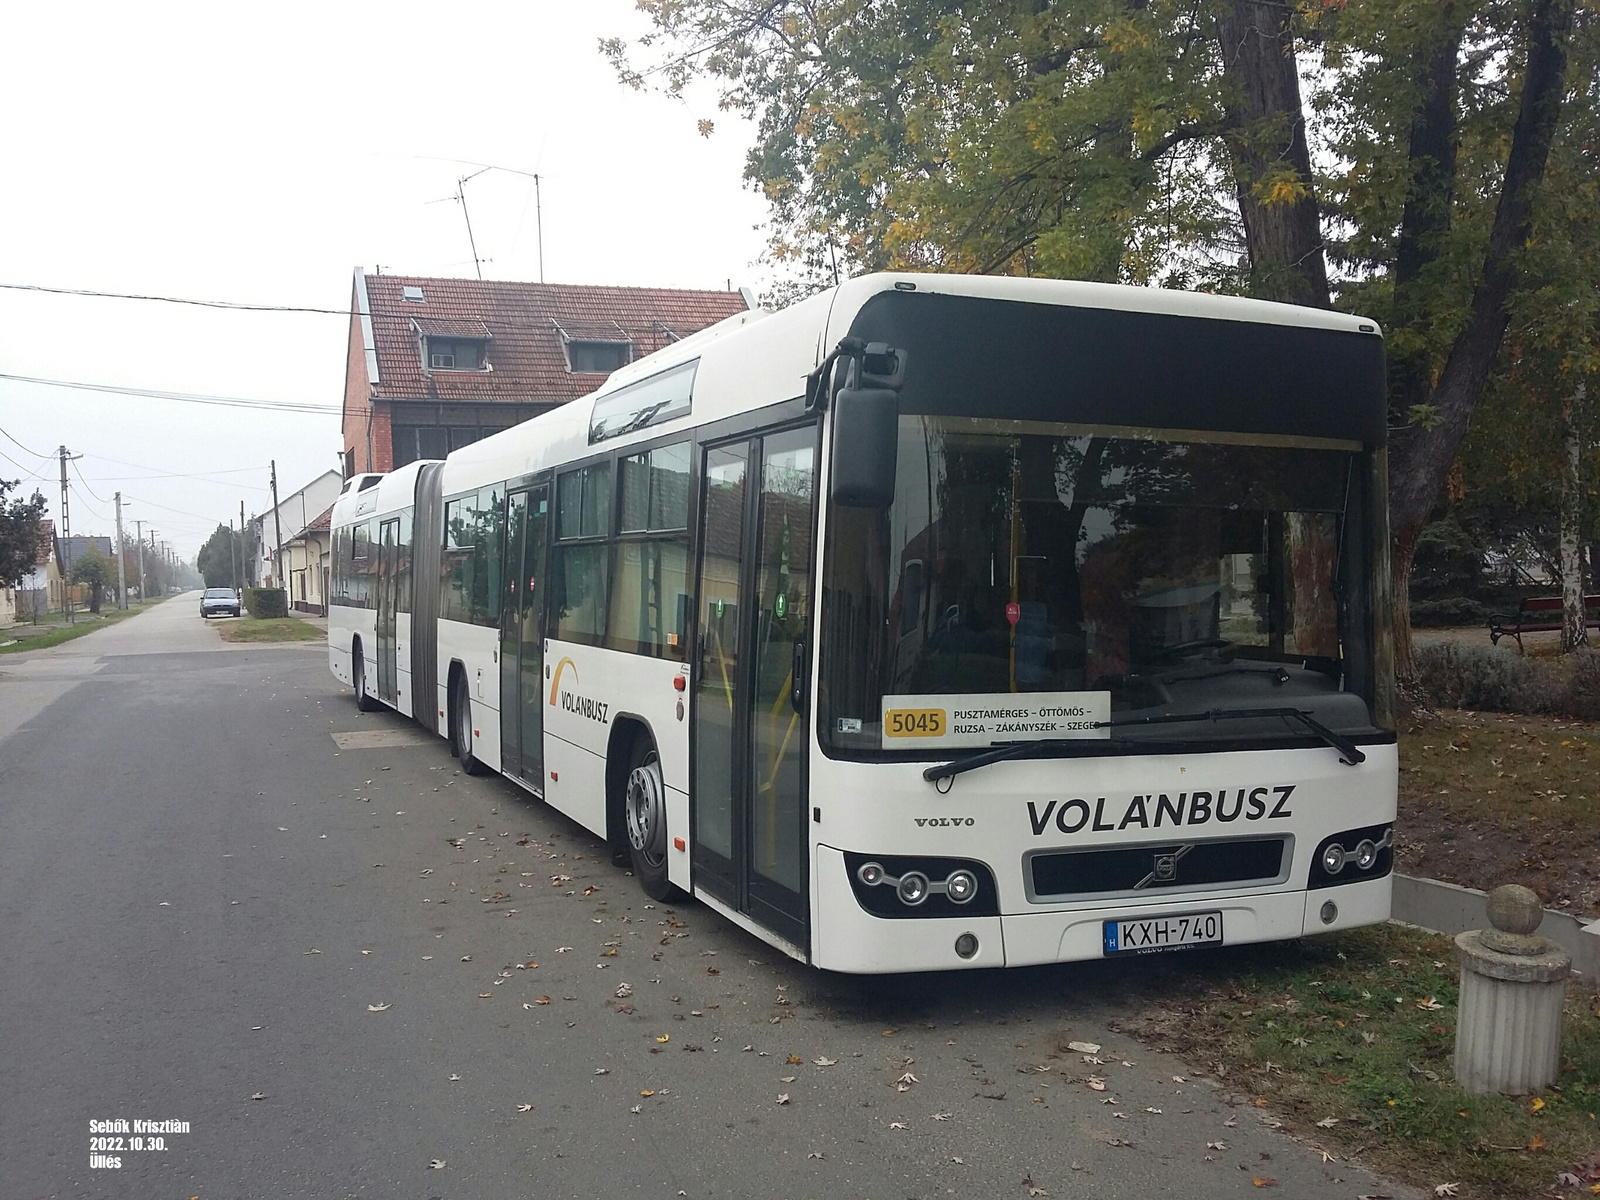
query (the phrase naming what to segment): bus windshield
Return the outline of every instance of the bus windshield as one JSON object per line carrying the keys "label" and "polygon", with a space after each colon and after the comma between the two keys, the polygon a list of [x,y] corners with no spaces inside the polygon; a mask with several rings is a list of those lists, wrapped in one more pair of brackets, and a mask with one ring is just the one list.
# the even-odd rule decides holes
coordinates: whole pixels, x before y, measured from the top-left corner
{"label": "bus windshield", "polygon": [[[971,708],[1003,709],[1005,697],[1034,692],[1090,696],[1103,725],[1094,738],[1170,742],[1305,737],[1305,731],[1282,719],[1152,724],[1149,715],[1292,706],[1343,732],[1373,730],[1371,711],[1344,678],[1353,640],[1367,648],[1364,545],[1358,511],[1362,463],[1359,444],[1281,436],[1155,430],[947,416],[901,416],[895,498],[888,511],[833,507],[823,602],[819,732],[830,751],[878,753],[919,748],[889,736],[884,711],[918,710],[915,698],[960,695]],[[1086,754],[1109,749],[1103,740],[1082,745]],[[999,736],[963,745],[1005,743]]]}

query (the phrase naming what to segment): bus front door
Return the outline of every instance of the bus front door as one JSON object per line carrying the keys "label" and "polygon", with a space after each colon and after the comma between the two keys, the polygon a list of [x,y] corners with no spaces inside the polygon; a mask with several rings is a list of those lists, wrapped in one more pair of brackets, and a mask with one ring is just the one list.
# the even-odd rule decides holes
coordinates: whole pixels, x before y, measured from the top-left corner
{"label": "bus front door", "polygon": [[541,584],[545,554],[548,499],[546,487],[511,492],[507,499],[506,546],[500,658],[502,770],[526,782],[543,796],[542,707],[543,654],[542,625],[543,590]]}
{"label": "bus front door", "polygon": [[378,567],[378,587],[376,620],[377,662],[377,694],[380,699],[391,705],[396,704],[397,672],[397,643],[396,598],[399,519],[381,522]]}
{"label": "bus front door", "polygon": [[803,681],[811,623],[816,426],[807,426],[707,448],[703,457],[697,640],[694,687],[694,877],[697,885],[801,949],[808,948],[808,848],[805,757],[807,696]]}

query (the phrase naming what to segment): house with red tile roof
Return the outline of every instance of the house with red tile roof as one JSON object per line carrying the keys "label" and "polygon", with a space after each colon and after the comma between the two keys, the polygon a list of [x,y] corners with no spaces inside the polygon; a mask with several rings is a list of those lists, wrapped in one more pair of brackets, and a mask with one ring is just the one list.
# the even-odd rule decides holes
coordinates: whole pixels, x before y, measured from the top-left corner
{"label": "house with red tile roof", "polygon": [[443,458],[448,452],[595,390],[620,366],[755,305],[749,290],[712,291],[431,278],[366,273],[355,269],[342,419],[345,476],[368,471],[387,472],[419,458]]}
{"label": "house with red tile roof", "polygon": [[60,540],[56,534],[53,518],[42,518],[33,571],[24,576],[16,589],[0,588],[0,625],[28,619],[37,614],[60,610],[64,604],[65,588],[61,565]]}
{"label": "house with red tile roof", "polygon": [[331,519],[332,505],[285,541],[283,576],[288,588],[287,603],[296,610],[326,616],[328,588],[331,569]]}

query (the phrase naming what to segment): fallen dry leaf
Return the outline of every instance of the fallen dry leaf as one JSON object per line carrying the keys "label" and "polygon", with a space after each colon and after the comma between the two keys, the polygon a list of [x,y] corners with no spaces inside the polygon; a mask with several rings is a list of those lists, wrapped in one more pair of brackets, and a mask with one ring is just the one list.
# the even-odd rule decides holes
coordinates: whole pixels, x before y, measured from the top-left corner
{"label": "fallen dry leaf", "polygon": [[790,1104],[790,1097],[788,1093],[782,1093],[777,1096],[776,1103],[781,1106]]}
{"label": "fallen dry leaf", "polygon": [[1433,1194],[1437,1197],[1454,1197],[1459,1195],[1459,1184],[1451,1182],[1436,1185],[1433,1190]]}
{"label": "fallen dry leaf", "polygon": [[1274,1178],[1257,1176],[1252,1179],[1253,1186],[1260,1188],[1275,1186],[1278,1181]]}
{"label": "fallen dry leaf", "polygon": [[1098,1054],[1102,1048],[1099,1044],[1089,1042],[1073,1041],[1068,1042],[1068,1049],[1076,1052],[1088,1054]]}
{"label": "fallen dry leaf", "polygon": [[516,1111],[520,1113],[531,1111],[533,1106],[530,1103],[516,1104]]}
{"label": "fallen dry leaf", "polygon": [[819,1057],[813,1060],[813,1064],[818,1067],[827,1067],[837,1065],[837,1060],[825,1057]]}
{"label": "fallen dry leaf", "polygon": [[1338,1118],[1330,1116],[1314,1123],[1320,1128],[1330,1129],[1340,1123]]}
{"label": "fallen dry leaf", "polygon": [[380,1012],[385,1011],[391,1007],[390,1002],[385,1002],[375,1005],[367,1005],[368,1012]]}
{"label": "fallen dry leaf", "polygon": [[440,1159],[434,1159],[429,1162],[430,1169],[439,1170],[444,1169],[446,1165],[446,1160]]}

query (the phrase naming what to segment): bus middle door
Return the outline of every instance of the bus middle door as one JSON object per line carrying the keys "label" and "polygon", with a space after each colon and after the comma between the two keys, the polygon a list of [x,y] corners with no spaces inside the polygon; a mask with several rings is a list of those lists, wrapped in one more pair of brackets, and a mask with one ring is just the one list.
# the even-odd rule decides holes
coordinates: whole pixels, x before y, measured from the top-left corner
{"label": "bus middle door", "polygon": [[380,526],[377,607],[375,627],[377,646],[377,694],[380,699],[393,706],[396,702],[397,678],[397,563],[399,535],[399,522],[397,518],[383,521]]}

